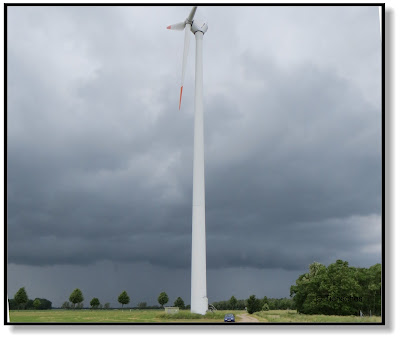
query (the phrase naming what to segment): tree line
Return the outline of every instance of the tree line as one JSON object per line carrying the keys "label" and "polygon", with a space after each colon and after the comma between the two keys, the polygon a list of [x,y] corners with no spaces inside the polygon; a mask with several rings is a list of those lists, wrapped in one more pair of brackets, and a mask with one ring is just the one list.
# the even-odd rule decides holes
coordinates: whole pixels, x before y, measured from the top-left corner
{"label": "tree line", "polygon": [[52,302],[46,299],[42,298],[29,299],[24,286],[18,290],[13,299],[9,299],[9,309],[12,310],[19,310],[23,309],[30,310],[42,310],[51,309],[52,307]]}
{"label": "tree line", "polygon": [[[69,298],[69,303],[67,300],[62,306],[62,308],[67,309],[76,309],[83,308],[83,302],[84,298],[81,289],[75,289],[71,294]],[[142,302],[138,303],[136,307],[132,308],[145,309],[158,309],[168,303],[169,299],[167,293],[163,291],[160,294],[157,299],[160,306],[152,305],[154,306],[148,306],[146,302]],[[127,292],[125,290],[116,298],[121,305],[121,309],[125,305],[129,304],[131,300]],[[90,301],[90,305],[92,309],[99,309],[103,308],[106,309],[110,308],[110,303],[106,303],[102,306],[98,298],[94,298]],[[173,306],[178,307],[181,309],[187,309],[191,306],[186,306],[182,298],[179,297],[175,301]]]}
{"label": "tree line", "polygon": [[[46,299],[38,298],[34,300],[30,300],[26,292],[25,287],[21,287],[14,296],[14,298],[8,300],[10,310],[43,310],[52,308],[52,302]],[[63,309],[82,309],[84,298],[82,291],[78,288],[75,288],[69,296],[69,301],[64,302],[61,307]],[[168,303],[169,299],[167,293],[163,291],[158,297],[158,302],[161,306],[154,305],[149,307],[146,302],[139,302],[135,308],[144,309],[158,309]],[[111,307],[109,301],[102,305],[97,297],[94,297],[90,302],[90,307],[93,309],[108,309]],[[125,290],[116,298],[122,307],[130,303],[130,298],[127,292]],[[186,305],[181,297],[179,297],[174,301],[174,306],[183,309],[190,309],[190,305]]]}
{"label": "tree line", "polygon": [[265,296],[262,298],[258,298],[257,299],[255,295],[251,295],[248,299],[237,299],[234,295],[228,300],[213,302],[212,305],[218,310],[243,310],[247,309],[251,313],[264,310],[264,311],[273,310],[280,310],[295,309],[295,305],[293,300],[288,298],[268,298]]}
{"label": "tree line", "polygon": [[[327,267],[317,261],[309,265],[309,271],[299,276],[295,284],[290,287],[290,298],[269,298],[265,296],[259,299],[253,294],[247,299],[237,299],[234,295],[230,299],[211,303],[218,310],[246,310],[250,313],[261,311],[290,309],[306,314],[347,315],[357,315],[361,312],[365,314],[381,315],[381,264],[376,264],[368,268],[362,268],[350,267],[346,261],[338,260]],[[9,299],[9,306],[10,310],[32,309],[43,310],[52,308],[52,302],[42,298],[29,299],[24,286],[18,290],[13,299]],[[62,309],[79,309],[83,308],[84,295],[80,289],[74,289],[71,294],[68,301],[63,302]],[[170,301],[168,295],[163,290],[157,300],[160,306],[148,306],[146,302],[141,302],[132,308],[143,309],[154,309],[162,307]],[[90,302],[91,309],[110,309],[110,303],[101,304],[99,299],[95,297]],[[125,289],[117,298],[122,308],[132,302]],[[190,305],[185,305],[184,300],[179,296],[174,302],[174,306],[183,309],[190,309]]]}
{"label": "tree line", "polygon": [[300,275],[296,281],[296,285],[292,285],[290,289],[290,294],[292,298],[299,313],[310,314],[343,315],[359,315],[360,311],[365,314],[381,315],[381,264],[376,264],[368,268],[362,268],[350,267],[347,261],[338,260],[327,267],[320,263],[316,262],[309,265],[309,270],[307,273]]}

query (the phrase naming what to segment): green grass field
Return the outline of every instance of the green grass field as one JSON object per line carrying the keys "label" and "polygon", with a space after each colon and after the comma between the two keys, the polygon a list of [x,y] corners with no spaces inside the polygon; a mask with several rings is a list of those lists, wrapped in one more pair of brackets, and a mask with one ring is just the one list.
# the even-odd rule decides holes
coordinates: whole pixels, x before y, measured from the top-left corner
{"label": "green grass field", "polygon": [[[235,316],[248,313],[244,311],[218,311],[214,313],[208,313],[204,316],[193,314],[188,310],[182,310],[177,314],[167,314],[162,310],[58,310],[31,311],[20,310],[22,311],[10,311],[10,319],[12,323],[168,323],[222,323],[226,313],[234,313]],[[271,310],[273,311],[257,312],[251,315],[263,323],[367,323],[381,323],[382,317],[333,316],[317,315],[303,315],[299,314],[295,311],[279,310]]]}
{"label": "green grass field", "polygon": [[[181,323],[188,322],[223,322],[224,315],[228,312],[218,311],[215,313],[208,313],[204,316],[193,314],[188,310],[182,310],[177,314],[166,314],[164,310],[86,310],[50,310],[38,311],[32,310],[10,311],[10,321],[13,323],[76,323],[144,323],[171,322]],[[245,313],[245,311],[231,311],[234,313]]]}
{"label": "green grass field", "polygon": [[[214,313],[208,313],[204,316],[193,314],[188,310],[181,310],[178,314],[170,315],[161,310],[86,310],[50,310],[38,311],[32,310],[10,311],[10,321],[13,323],[167,323],[223,323],[223,318],[226,313],[234,313],[235,316],[248,313],[243,311],[218,311]],[[307,323],[368,323],[372,322],[381,323],[381,317],[334,316],[318,315],[305,315],[297,314],[296,311],[274,310],[275,311],[258,312],[252,315],[263,323],[286,323],[290,322]]]}

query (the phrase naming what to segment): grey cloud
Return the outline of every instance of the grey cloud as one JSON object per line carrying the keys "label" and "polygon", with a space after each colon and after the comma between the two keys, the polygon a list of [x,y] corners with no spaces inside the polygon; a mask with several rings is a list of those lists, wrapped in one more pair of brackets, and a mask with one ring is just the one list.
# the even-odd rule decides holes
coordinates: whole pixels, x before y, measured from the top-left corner
{"label": "grey cloud", "polygon": [[[14,7],[10,12],[8,53],[8,141],[7,145],[8,259],[13,266],[29,266],[46,271],[64,266],[67,271],[110,262],[125,264],[149,264],[155,271],[161,267],[185,274],[190,267],[193,134],[193,48],[185,86],[182,111],[177,109],[179,73],[175,74],[177,48],[181,48],[183,38],[178,32],[167,32],[164,27],[186,12],[184,7],[160,7],[152,14],[168,22],[145,20],[150,8],[128,7],[68,7],[30,8]],[[205,147],[207,250],[208,266],[214,279],[220,269],[230,276],[231,271],[280,269],[293,278],[314,260],[327,264],[339,258],[358,265],[372,265],[379,261],[381,202],[381,120],[379,104],[379,42],[371,24],[376,18],[370,10],[337,8],[332,18],[319,8],[304,12],[296,19],[297,7],[289,8],[288,17],[294,20],[285,31],[273,28],[278,25],[286,8],[260,9],[229,7],[233,18],[264,15],[271,19],[264,29],[258,20],[253,35],[246,34],[245,22],[240,22],[229,35],[223,28],[225,20],[215,20],[225,8],[203,8],[211,26],[205,40]],[[341,18],[341,26],[328,28],[322,18],[332,22]],[[374,236],[362,237],[363,223]],[[372,39],[358,39],[366,28]],[[360,53],[368,53],[358,64]],[[287,43],[300,38],[302,43]],[[359,27],[350,23],[357,18]]]}

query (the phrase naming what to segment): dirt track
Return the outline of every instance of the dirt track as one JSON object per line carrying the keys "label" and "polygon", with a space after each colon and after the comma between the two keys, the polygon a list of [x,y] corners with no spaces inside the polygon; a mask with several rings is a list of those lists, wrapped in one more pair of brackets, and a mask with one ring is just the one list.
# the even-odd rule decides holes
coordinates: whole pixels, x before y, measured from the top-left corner
{"label": "dirt track", "polygon": [[242,315],[237,315],[238,320],[236,321],[239,322],[259,322],[259,320],[258,319],[247,314],[240,314]]}

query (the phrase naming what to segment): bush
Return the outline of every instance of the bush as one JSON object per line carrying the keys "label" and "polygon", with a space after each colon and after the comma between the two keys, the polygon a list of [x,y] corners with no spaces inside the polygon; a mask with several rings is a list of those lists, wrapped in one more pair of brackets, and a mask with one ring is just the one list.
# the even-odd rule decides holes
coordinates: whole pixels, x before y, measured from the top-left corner
{"label": "bush", "polygon": [[[51,309],[52,307],[52,302],[46,299],[38,298],[34,299],[39,302],[36,302],[36,307],[34,304],[34,300],[33,300],[29,299],[23,307],[24,309],[29,310],[34,310],[32,309],[38,310],[42,310]],[[13,299],[9,299],[9,309],[12,310],[17,310],[23,308]]]}
{"label": "bush", "polygon": [[176,307],[180,307],[178,308],[181,309],[181,310],[185,308],[185,305],[183,299],[180,297],[178,297],[174,303],[175,308]]}

